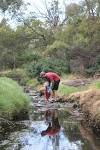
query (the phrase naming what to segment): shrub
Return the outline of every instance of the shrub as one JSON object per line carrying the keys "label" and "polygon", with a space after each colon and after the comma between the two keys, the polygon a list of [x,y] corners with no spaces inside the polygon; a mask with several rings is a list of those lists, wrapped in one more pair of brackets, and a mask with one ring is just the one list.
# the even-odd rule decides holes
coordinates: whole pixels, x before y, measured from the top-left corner
{"label": "shrub", "polygon": [[96,63],[90,66],[88,66],[90,67],[85,70],[87,74],[87,75],[92,76],[96,73],[100,72],[100,55],[98,55],[96,59]]}
{"label": "shrub", "polygon": [[11,79],[4,77],[0,77],[0,115],[2,115],[4,117],[8,117],[8,119],[12,117],[14,114],[18,113],[24,109],[27,109],[28,107],[28,97],[24,93],[22,89],[16,82]]}
{"label": "shrub", "polygon": [[29,78],[26,72],[24,71],[26,70],[21,69],[17,69],[15,70],[10,70],[3,72],[0,73],[0,76],[3,77],[4,76],[15,80],[18,81],[19,84],[23,85],[27,84],[26,83],[29,79]]}
{"label": "shrub", "polygon": [[66,64],[63,60],[51,58],[47,58],[43,59],[40,59],[36,64],[32,63],[27,67],[27,70],[30,77],[39,77],[40,72],[43,71],[47,71],[45,72],[49,71],[52,71],[57,73],[61,75],[63,73],[68,73],[69,72],[69,68],[68,64]]}

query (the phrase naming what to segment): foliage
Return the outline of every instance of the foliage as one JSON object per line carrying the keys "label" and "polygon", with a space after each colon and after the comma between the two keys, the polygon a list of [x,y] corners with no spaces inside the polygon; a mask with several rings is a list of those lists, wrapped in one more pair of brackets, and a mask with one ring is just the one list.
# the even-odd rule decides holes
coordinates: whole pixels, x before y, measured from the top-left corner
{"label": "foliage", "polygon": [[97,81],[95,85],[97,89],[100,89],[100,81],[99,81],[98,82]]}
{"label": "foliage", "polygon": [[[96,72],[100,72],[100,64],[99,62],[100,48],[100,3],[98,0],[92,1],[94,0],[85,0],[79,4],[73,3],[67,6],[66,7],[65,18],[62,22],[60,18],[61,12],[58,0],[52,0],[49,6],[45,1],[46,10],[46,14],[40,14],[46,17],[43,23],[38,17],[34,19],[34,15],[31,15],[31,20],[28,15],[25,19],[21,14],[20,18],[23,23],[15,29],[13,29],[7,24],[7,20],[3,19],[0,24],[0,70],[13,69],[21,67],[27,68],[28,72],[31,77],[36,76],[42,71],[40,70],[47,70],[45,71],[51,70],[60,73],[68,73],[74,70],[72,67],[71,62],[75,62],[77,66],[74,72],[79,72],[82,74],[94,75]],[[6,1],[9,2],[7,8],[12,6],[12,1]],[[16,1],[13,1],[13,5],[14,3]]]}
{"label": "foliage", "polygon": [[4,77],[0,77],[0,116],[2,115],[4,117],[9,117],[6,119],[10,119],[15,113],[19,113],[22,109],[27,109],[28,107],[28,98],[23,92],[22,88],[20,87],[19,86],[16,82],[11,79]]}
{"label": "foliage", "polygon": [[22,0],[1,0],[0,3],[0,8],[2,11],[3,12],[4,12],[9,9],[10,11],[12,8],[12,11],[15,11],[15,9],[18,10],[22,4],[23,3]]}
{"label": "foliage", "polygon": [[34,89],[35,87],[35,90],[37,86],[40,85],[40,82],[37,82],[39,81],[35,78],[31,78],[33,79],[28,80],[26,85]]}
{"label": "foliage", "polygon": [[72,93],[74,93],[80,91],[80,89],[76,87],[68,86],[61,84],[58,91],[59,95],[68,95]]}
{"label": "foliage", "polygon": [[0,73],[0,77],[7,77],[12,79],[18,81],[19,84],[21,85],[25,85],[29,79],[29,78],[25,70],[21,69],[17,69],[15,70],[11,70],[5,71]]}
{"label": "foliage", "polygon": [[51,58],[53,57],[49,57],[45,59],[43,59],[43,58],[38,60],[38,62],[36,64],[32,63],[31,64],[27,69],[30,77],[39,77],[40,72],[43,71],[47,71],[45,72],[50,71],[57,72],[58,74],[62,74],[62,72],[69,72],[68,63],[66,66],[66,63],[62,60],[58,61],[60,60],[56,58],[57,59]]}
{"label": "foliage", "polygon": [[[62,53],[64,53],[62,52],[66,53],[67,46],[64,42],[60,41],[55,41],[53,44],[48,46],[46,52],[47,54],[51,56],[54,55],[59,56],[57,54],[61,52]],[[60,54],[59,58],[60,57],[61,57],[62,54]]]}
{"label": "foliage", "polygon": [[12,30],[9,26],[4,23],[2,25],[1,23],[0,32],[0,43],[1,47],[0,52],[1,50],[1,57],[0,55],[1,59],[0,60],[2,65],[0,67],[3,68],[3,66],[6,70],[8,68],[6,67],[11,68],[15,68],[22,64],[23,63],[21,59],[20,59],[23,54],[23,53],[27,52],[25,50],[27,49],[25,49],[27,45],[27,41],[28,42],[25,38],[23,32],[23,27],[22,30],[19,30],[19,29],[15,31]]}

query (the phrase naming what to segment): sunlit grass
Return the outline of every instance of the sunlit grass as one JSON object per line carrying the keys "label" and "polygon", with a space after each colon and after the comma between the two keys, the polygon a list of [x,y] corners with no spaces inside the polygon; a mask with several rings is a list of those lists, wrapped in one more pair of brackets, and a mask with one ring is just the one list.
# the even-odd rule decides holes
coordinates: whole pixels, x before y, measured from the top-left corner
{"label": "sunlit grass", "polygon": [[100,80],[96,80],[98,81],[94,81],[89,87],[91,89],[100,89]]}
{"label": "sunlit grass", "polygon": [[31,87],[35,88],[40,84],[37,80],[36,78],[32,78],[34,79],[30,79],[27,83],[26,85]]}
{"label": "sunlit grass", "polygon": [[84,76],[77,74],[73,73],[75,74],[70,73],[72,74],[63,74],[62,77],[63,80],[74,80],[84,78]]}
{"label": "sunlit grass", "polygon": [[60,94],[58,95],[68,95],[72,93],[78,92],[79,90],[79,88],[75,87],[68,86],[61,84],[59,87],[58,93]]}
{"label": "sunlit grass", "polygon": [[3,114],[6,116],[10,116],[14,113],[18,113],[19,112],[23,109],[27,109],[28,103],[28,96],[27,98],[26,94],[24,94],[23,90],[16,82],[11,79],[5,77],[1,77],[0,80],[0,115]]}
{"label": "sunlit grass", "polygon": [[58,95],[62,95],[60,96],[64,95],[68,95],[72,93],[78,92],[82,91],[80,92],[85,91],[89,89],[100,89],[100,81],[94,81],[94,82],[87,86],[82,86],[76,87],[64,85],[62,84],[59,86]]}

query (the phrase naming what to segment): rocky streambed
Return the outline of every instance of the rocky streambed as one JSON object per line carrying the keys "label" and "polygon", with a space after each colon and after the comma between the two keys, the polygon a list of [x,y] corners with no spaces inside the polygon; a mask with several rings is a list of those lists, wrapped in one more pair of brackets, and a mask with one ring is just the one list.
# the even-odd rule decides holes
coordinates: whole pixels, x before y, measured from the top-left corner
{"label": "rocky streambed", "polygon": [[80,107],[78,107],[77,103],[69,102],[65,102],[61,103],[58,99],[58,102],[50,103],[51,102],[45,103],[44,98],[39,96],[35,91],[30,90],[28,94],[31,97],[30,104],[29,119],[15,122],[13,123],[16,125],[14,129],[12,125],[11,126],[11,130],[0,133],[0,150],[99,150],[100,148],[100,141],[99,137],[95,135],[91,129],[85,124],[84,123],[84,119],[83,114],[81,111]]}

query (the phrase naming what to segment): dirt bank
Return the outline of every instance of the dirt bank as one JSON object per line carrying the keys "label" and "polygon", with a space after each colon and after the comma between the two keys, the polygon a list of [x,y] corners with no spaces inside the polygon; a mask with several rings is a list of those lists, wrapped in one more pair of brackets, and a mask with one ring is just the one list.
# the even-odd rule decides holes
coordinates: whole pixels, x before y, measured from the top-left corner
{"label": "dirt bank", "polygon": [[66,100],[71,101],[69,102],[74,102],[74,101],[78,103],[80,106],[85,116],[86,120],[87,121],[89,126],[93,127],[96,131],[100,132],[100,90],[94,89],[96,90],[91,90],[80,92],[74,93],[69,96]]}

